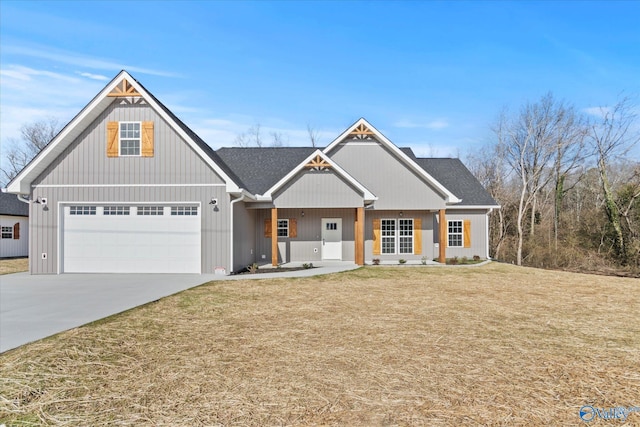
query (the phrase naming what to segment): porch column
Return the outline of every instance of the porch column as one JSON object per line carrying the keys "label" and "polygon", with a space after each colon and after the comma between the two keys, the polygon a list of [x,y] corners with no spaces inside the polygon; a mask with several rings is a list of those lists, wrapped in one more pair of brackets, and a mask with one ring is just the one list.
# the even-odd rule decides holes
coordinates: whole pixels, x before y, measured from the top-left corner
{"label": "porch column", "polygon": [[439,212],[439,255],[438,260],[441,264],[446,262],[446,256],[447,234],[447,227],[445,213],[445,209],[441,209]]}
{"label": "porch column", "polygon": [[277,208],[271,208],[271,236],[272,250],[271,248],[272,254],[272,266],[276,267],[278,264],[278,219]]}
{"label": "porch column", "polygon": [[358,265],[364,265],[364,226],[365,222],[364,207],[356,207],[355,232],[355,263]]}

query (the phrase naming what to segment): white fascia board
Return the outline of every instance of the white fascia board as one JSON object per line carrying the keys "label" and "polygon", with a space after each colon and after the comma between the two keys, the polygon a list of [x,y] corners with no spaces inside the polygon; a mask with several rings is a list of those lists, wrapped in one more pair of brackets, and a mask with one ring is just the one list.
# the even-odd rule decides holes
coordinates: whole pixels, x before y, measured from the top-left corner
{"label": "white fascia board", "polygon": [[227,192],[239,192],[240,188],[177,124],[168,115],[142,87],[138,83],[130,74],[123,70],[88,104],[81,111],[74,119],[66,125],[63,129],[26,167],[7,185],[7,192],[18,194],[30,194],[32,182],[49,164],[57,156],[83,131],[89,123],[85,123],[88,119],[92,121],[114,101],[107,95],[125,78],[142,96],[147,104],[152,107],[157,114],[161,116],[218,175],[222,177],[226,184]]}
{"label": "white fascia board", "polygon": [[312,160],[317,156],[319,156],[324,160],[331,165],[332,169],[354,186],[360,191],[362,192],[364,201],[374,201],[378,199],[374,194],[370,192],[367,188],[350,175],[338,165],[322,151],[319,149],[312,153],[297,166],[293,169],[284,177],[262,195],[257,195],[257,200],[266,201],[271,201],[274,192],[275,192],[290,180]]}
{"label": "white fascia board", "polygon": [[387,138],[364,118],[361,118],[350,127],[327,146],[323,151],[327,154],[335,148],[341,142],[357,127],[362,124],[363,124],[374,133],[377,138],[395,154],[408,166],[417,174],[422,177],[428,182],[438,189],[446,198],[445,203],[459,203],[462,201],[452,193],[438,181],[429,174]]}

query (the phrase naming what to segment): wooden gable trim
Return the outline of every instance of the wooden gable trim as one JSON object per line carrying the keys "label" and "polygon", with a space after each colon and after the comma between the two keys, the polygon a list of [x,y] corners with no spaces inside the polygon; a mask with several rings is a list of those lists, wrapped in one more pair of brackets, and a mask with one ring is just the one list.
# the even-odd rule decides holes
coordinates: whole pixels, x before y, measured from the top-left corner
{"label": "wooden gable trim", "polygon": [[368,136],[375,135],[375,133],[362,123],[361,123],[348,135],[355,136]]}
{"label": "wooden gable trim", "polygon": [[119,84],[114,87],[112,91],[107,94],[108,97],[140,97],[142,96],[131,83],[128,82],[127,79],[123,79]]}
{"label": "wooden gable trim", "polygon": [[329,169],[333,166],[327,162],[326,159],[322,158],[318,153],[315,158],[309,161],[304,167],[306,168],[310,168],[318,170],[324,170]]}

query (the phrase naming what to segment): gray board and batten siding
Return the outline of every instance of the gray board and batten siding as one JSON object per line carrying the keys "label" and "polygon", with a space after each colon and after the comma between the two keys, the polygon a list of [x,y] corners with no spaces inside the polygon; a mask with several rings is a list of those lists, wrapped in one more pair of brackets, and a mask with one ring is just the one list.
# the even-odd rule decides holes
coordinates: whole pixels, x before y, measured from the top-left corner
{"label": "gray board and batten siding", "polygon": [[342,142],[330,151],[329,156],[355,179],[376,195],[378,199],[375,203],[375,209],[421,209],[432,210],[445,208],[445,198],[427,182],[404,164],[394,153],[376,141],[357,141]]}
{"label": "gray board and batten siding", "polygon": [[[230,233],[229,198],[223,181],[155,111],[145,104],[123,104],[116,100],[89,126],[34,180],[32,198],[45,197],[48,201],[46,208],[38,204],[31,204],[30,219],[32,226],[30,259],[31,274],[54,274],[60,272],[60,251],[63,246],[62,237],[64,232],[60,214],[61,204],[89,204],[120,203],[136,205],[151,203],[155,204],[190,203],[200,205],[202,226],[201,272],[212,273],[217,266],[228,266]],[[110,121],[154,121],[154,157],[123,157],[109,158],[106,154],[106,124]],[[212,198],[218,198],[217,211],[208,204]],[[42,253],[47,253],[46,259],[42,259]]]}
{"label": "gray board and batten siding", "polygon": [[279,208],[322,208],[329,207],[333,208],[360,207],[364,205],[362,192],[349,183],[330,169],[320,171],[305,169],[300,172],[274,194],[273,199],[274,205]]}

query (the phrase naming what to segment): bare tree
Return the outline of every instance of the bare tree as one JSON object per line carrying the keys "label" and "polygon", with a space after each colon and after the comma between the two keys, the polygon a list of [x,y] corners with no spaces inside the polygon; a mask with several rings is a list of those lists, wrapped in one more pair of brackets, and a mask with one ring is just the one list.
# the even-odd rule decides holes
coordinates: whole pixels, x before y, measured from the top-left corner
{"label": "bare tree", "polygon": [[318,131],[313,128],[310,123],[307,123],[307,131],[312,148],[313,147],[317,147],[318,145]]}
{"label": "bare tree", "polygon": [[600,108],[600,119],[590,126],[589,139],[595,152],[602,191],[603,195],[606,214],[615,235],[615,248],[617,257],[624,262],[627,256],[627,250],[621,220],[621,213],[616,201],[608,175],[608,168],[612,162],[625,156],[640,140],[640,133],[632,127],[637,115],[633,113],[634,105],[629,98],[623,98],[610,108]]}
{"label": "bare tree", "polygon": [[516,264],[522,265],[523,244],[525,231],[524,219],[526,215],[530,214],[529,236],[533,236],[536,223],[537,205],[540,192],[554,178],[553,167],[558,155],[558,143],[569,131],[572,121],[567,119],[572,114],[562,102],[555,101],[552,94],[548,93],[535,103],[527,103],[516,117],[509,117],[503,113],[494,129],[498,142],[499,153],[519,178],[520,184],[516,223],[517,237]]}
{"label": "bare tree", "polygon": [[274,147],[282,147],[286,145],[287,145],[286,137],[280,132],[278,131],[272,131],[270,134],[272,138],[271,146]]}
{"label": "bare tree", "polygon": [[254,146],[261,147],[263,146],[261,134],[261,126],[258,122],[252,126],[245,132],[237,136],[235,140],[235,145],[242,147],[247,147]]}
{"label": "bare tree", "polygon": [[0,169],[3,174],[3,178],[8,182],[12,179],[43,149],[60,131],[62,128],[57,118],[49,118],[22,125],[21,130],[21,134],[20,139],[10,138],[8,148],[5,154],[6,165]]}

